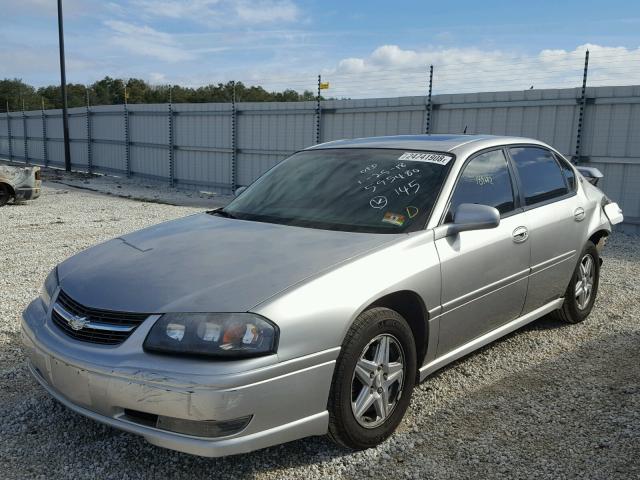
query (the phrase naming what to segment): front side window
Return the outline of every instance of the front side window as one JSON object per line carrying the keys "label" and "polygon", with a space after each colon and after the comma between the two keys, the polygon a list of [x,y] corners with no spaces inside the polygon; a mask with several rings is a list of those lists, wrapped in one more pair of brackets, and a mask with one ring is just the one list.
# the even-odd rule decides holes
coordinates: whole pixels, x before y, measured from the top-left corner
{"label": "front side window", "polygon": [[390,149],[372,149],[346,148],[309,150],[297,153],[282,162],[262,176],[219,213],[240,219],[323,229],[379,233],[400,233],[424,228],[453,161],[452,154],[436,152],[421,152]]}
{"label": "front side window", "polygon": [[555,198],[560,197],[568,193],[564,176],[556,160],[551,152],[545,149],[536,147],[515,147],[510,149],[511,156],[516,166],[527,206],[551,200]]}
{"label": "front side window", "polygon": [[449,222],[453,220],[453,215],[457,207],[463,203],[482,204],[496,208],[502,216],[514,210],[515,205],[511,179],[505,156],[502,150],[494,150],[479,155],[473,158],[464,168],[454,191],[446,221]]}

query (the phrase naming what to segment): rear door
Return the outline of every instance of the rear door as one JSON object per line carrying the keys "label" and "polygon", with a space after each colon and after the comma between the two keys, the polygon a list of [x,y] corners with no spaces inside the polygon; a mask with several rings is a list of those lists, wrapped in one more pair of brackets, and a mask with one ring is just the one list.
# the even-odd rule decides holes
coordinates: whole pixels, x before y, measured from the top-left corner
{"label": "rear door", "polygon": [[441,295],[442,315],[440,321],[438,355],[444,354],[518,317],[522,310],[526,295],[530,256],[524,213],[520,207],[512,172],[502,148],[482,152],[470,158],[462,170],[451,198],[445,223],[450,222],[456,207],[462,203],[484,204],[497,208],[501,214],[500,226],[492,229],[462,232],[457,235],[436,240],[436,247],[441,261],[442,291]]}
{"label": "rear door", "polygon": [[525,209],[531,249],[531,272],[528,291],[523,313],[527,313],[563,295],[567,287],[586,233],[585,208],[580,197],[576,195],[576,181],[574,172],[562,159],[549,150],[541,146],[523,145],[508,148],[518,179],[521,202]]}

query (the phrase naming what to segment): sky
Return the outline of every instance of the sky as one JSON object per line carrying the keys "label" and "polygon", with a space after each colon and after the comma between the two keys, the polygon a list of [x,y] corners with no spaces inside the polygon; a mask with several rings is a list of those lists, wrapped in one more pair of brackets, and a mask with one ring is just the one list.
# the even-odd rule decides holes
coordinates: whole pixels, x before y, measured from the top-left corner
{"label": "sky", "polygon": [[[640,0],[577,1],[573,0],[536,1],[458,0],[454,1],[222,0],[64,0],[67,82],[89,84],[107,75],[122,78],[138,77],[154,84],[176,83],[191,86],[238,80],[272,89],[315,90],[318,74],[331,85],[325,95],[340,97],[391,96],[424,94],[427,85],[429,64],[434,66],[433,93],[447,93],[576,86],[581,84],[585,49],[590,51],[589,85],[640,84]],[[4,19],[0,31],[0,77],[19,78],[35,86],[59,83],[56,0],[0,0]]]}

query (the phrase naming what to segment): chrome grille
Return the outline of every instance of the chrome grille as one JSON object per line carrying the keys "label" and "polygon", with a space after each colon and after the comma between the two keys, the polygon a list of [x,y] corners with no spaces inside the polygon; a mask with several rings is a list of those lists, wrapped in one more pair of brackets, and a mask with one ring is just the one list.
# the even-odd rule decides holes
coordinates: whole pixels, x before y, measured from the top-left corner
{"label": "chrome grille", "polygon": [[70,298],[65,292],[60,291],[53,308],[52,315],[52,321],[57,327],[69,336],[78,340],[92,343],[108,345],[118,345],[128,338],[135,329],[150,315],[138,313],[120,312],[89,308],[84,306]]}

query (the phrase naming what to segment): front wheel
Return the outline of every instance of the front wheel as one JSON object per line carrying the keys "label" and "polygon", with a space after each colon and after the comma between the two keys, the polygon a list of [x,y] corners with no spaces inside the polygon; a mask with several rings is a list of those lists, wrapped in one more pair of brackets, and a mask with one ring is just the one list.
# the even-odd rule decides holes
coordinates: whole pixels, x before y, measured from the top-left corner
{"label": "front wheel", "polygon": [[386,308],[376,307],[362,313],[355,321],[345,338],[334,374],[328,406],[330,416],[329,435],[338,444],[355,449],[363,449],[376,446],[390,436],[400,423],[409,404],[416,377],[416,349],[411,329],[404,318],[396,312]]}
{"label": "front wheel", "polygon": [[557,315],[560,320],[573,324],[582,322],[588,317],[592,309],[598,292],[600,268],[600,260],[597,248],[590,240],[585,246],[581,254],[566,292],[563,305],[557,312]]}

